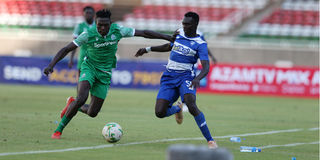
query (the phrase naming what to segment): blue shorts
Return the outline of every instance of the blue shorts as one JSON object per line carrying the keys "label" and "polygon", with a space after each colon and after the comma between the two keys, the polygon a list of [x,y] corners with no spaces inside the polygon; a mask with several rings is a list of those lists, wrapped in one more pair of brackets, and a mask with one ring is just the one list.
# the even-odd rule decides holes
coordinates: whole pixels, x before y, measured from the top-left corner
{"label": "blue shorts", "polygon": [[190,87],[191,83],[195,76],[194,77],[191,71],[180,72],[170,71],[166,70],[163,74],[161,78],[160,87],[157,97],[157,99],[164,99],[169,101],[170,103],[170,107],[179,97],[180,96],[183,103],[184,101],[184,95],[189,93],[195,95],[196,95],[196,89],[192,87]]}

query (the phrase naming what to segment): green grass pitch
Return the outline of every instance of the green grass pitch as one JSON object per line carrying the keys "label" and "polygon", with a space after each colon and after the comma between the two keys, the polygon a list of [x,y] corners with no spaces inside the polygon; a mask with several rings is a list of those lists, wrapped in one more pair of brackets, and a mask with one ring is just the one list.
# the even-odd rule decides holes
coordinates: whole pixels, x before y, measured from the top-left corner
{"label": "green grass pitch", "polygon": [[[116,144],[126,144],[130,143],[177,138],[194,138],[202,136],[192,116],[188,112],[183,113],[185,118],[182,125],[177,125],[173,116],[165,119],[157,119],[154,114],[154,105],[157,92],[153,91],[127,90],[111,89],[101,111],[96,118],[91,118],[81,113],[77,114],[65,129],[61,140],[53,140],[49,138],[57,126],[56,121],[60,121],[60,111],[65,105],[66,98],[71,95],[75,96],[75,88],[54,87],[11,85],[0,85],[0,153],[36,151],[46,151],[82,147],[90,147],[110,144],[102,138],[101,131],[106,122],[118,122],[124,130],[123,138]],[[286,147],[276,147],[263,149],[261,153],[240,153],[239,146],[263,146],[302,143],[319,142],[319,130],[307,130],[311,128],[319,128],[319,101],[315,99],[307,99],[249,96],[198,94],[197,99],[197,104],[204,113],[210,130],[215,137],[230,135],[292,129],[301,129],[294,132],[290,132],[262,135],[246,136],[241,143],[230,142],[228,138],[217,138],[218,146],[227,148],[232,152],[236,160],[290,160],[293,156],[299,160],[319,160],[319,144],[309,144]],[[0,156],[0,160],[85,160],[89,159],[100,160],[111,159],[124,160],[166,160],[166,152],[168,147],[173,144],[183,144],[206,145],[205,140],[184,140],[180,141],[149,143],[116,146],[105,148],[50,153],[15,155]]]}

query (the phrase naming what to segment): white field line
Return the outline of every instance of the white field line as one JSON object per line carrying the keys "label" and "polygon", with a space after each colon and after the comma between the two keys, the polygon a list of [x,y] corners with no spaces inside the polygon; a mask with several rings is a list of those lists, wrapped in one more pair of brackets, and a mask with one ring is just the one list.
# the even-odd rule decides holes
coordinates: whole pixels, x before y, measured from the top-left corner
{"label": "white field line", "polygon": [[[29,151],[21,152],[14,152],[0,153],[0,156],[16,155],[29,154],[51,153],[60,152],[75,151],[84,150],[97,149],[114,147],[119,146],[128,146],[133,145],[146,144],[164,142],[178,141],[191,140],[204,140],[204,138],[202,137],[198,137],[194,138],[180,138],[168,139],[154,140],[148,141],[134,142],[122,144],[111,144],[94,146],[84,147],[79,147],[62,149],[50,150]],[[214,138],[218,139],[234,137],[235,136],[242,137],[260,135],[266,135],[280,133],[297,132],[306,130],[306,129],[290,129],[288,130],[279,130],[263,132],[251,133],[240,134],[234,135],[218,136],[214,137]],[[318,129],[313,128],[311,130],[309,127],[308,131],[320,130]],[[278,144],[274,146],[278,147]],[[272,147],[268,147],[270,148],[274,147],[273,145]],[[301,144],[303,143],[299,143],[299,145]],[[314,143],[316,142],[311,142]],[[267,147],[269,146],[264,146]]]}
{"label": "white field line", "polygon": [[294,143],[290,144],[278,145],[271,145],[259,147],[258,148],[264,149],[268,148],[281,147],[291,147],[300,145],[313,144],[319,144],[320,142],[320,141],[314,141],[316,142],[302,143]]}
{"label": "white field line", "polygon": [[309,128],[308,130],[310,131],[319,130],[319,128]]}

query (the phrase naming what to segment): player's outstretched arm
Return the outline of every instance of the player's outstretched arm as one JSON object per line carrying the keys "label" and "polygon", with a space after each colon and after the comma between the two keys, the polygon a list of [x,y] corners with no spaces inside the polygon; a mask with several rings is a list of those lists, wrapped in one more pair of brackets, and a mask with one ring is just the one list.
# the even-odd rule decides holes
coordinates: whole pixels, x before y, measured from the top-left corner
{"label": "player's outstretched arm", "polygon": [[75,48],[71,53],[70,58],[68,63],[68,67],[71,68],[72,68],[74,60],[74,57],[76,50]]}
{"label": "player's outstretched arm", "polygon": [[200,80],[206,76],[208,74],[209,70],[209,61],[207,60],[201,60],[202,69],[198,76],[195,77],[192,81],[192,86],[196,88],[198,88],[200,85]]}
{"label": "player's outstretched arm", "polygon": [[66,46],[59,50],[58,52],[48,65],[44,70],[44,74],[47,76],[51,73],[53,72],[53,67],[71,51],[77,48],[77,46],[72,42],[70,43]]}
{"label": "player's outstretched arm", "polygon": [[170,43],[168,43],[163,45],[157,46],[148,47],[144,48],[140,48],[135,55],[135,57],[138,57],[143,55],[144,54],[150,52],[148,51],[161,52],[167,52],[171,50],[172,49],[172,45],[171,47]]}
{"label": "player's outstretched arm", "polygon": [[154,31],[148,30],[135,30],[135,32],[134,36],[138,36],[151,39],[162,39],[172,42],[176,39],[172,36],[168,35],[159,33]]}

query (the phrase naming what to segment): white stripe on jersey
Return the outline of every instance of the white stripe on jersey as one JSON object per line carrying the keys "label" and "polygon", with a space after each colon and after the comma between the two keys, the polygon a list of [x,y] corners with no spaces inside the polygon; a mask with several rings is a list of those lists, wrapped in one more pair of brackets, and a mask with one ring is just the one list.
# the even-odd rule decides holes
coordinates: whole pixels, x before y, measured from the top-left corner
{"label": "white stripe on jersey", "polygon": [[77,47],[81,46],[79,44],[78,45],[74,39],[73,42]]}
{"label": "white stripe on jersey", "polygon": [[168,62],[168,64],[166,66],[167,69],[178,70],[188,70],[192,71],[193,69],[193,64],[187,63],[180,63],[169,59]]}

